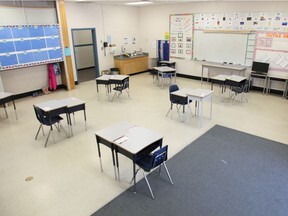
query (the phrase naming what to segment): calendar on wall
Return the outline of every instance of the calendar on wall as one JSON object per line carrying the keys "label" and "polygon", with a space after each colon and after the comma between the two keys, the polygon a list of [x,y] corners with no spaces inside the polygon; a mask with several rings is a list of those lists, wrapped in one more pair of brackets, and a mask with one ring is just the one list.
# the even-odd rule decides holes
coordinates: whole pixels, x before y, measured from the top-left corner
{"label": "calendar on wall", "polygon": [[192,60],[193,54],[193,28],[194,24],[193,19],[193,15],[191,14],[179,14],[175,15],[170,15],[170,58],[176,58],[183,59]]}
{"label": "calendar on wall", "polygon": [[0,70],[5,70],[36,65],[63,61],[63,55],[60,34],[59,25],[55,24],[56,25],[22,25],[4,26],[0,26]]}

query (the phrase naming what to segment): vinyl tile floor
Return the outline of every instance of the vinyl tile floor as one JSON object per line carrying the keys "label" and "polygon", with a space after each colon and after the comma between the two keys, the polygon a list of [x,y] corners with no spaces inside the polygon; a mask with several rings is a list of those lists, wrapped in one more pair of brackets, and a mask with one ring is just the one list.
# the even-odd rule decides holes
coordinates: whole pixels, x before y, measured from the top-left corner
{"label": "vinyl tile floor", "polygon": [[[121,181],[115,181],[110,150],[103,145],[101,149],[104,172],[100,171],[99,161],[95,137],[95,131],[108,127],[121,121],[128,121],[161,133],[164,138],[164,144],[169,145],[169,157],[173,156],[216,124],[228,127],[262,137],[288,144],[288,117],[287,113],[288,101],[277,95],[263,95],[262,92],[250,91],[247,95],[248,103],[232,102],[227,102],[228,93],[221,95],[221,89],[214,85],[213,107],[212,120],[208,119],[210,106],[208,102],[204,102],[204,120],[202,128],[198,117],[190,117],[189,122],[186,114],[184,123],[180,121],[174,108],[172,116],[165,117],[170,106],[168,88],[168,84],[163,88],[157,86],[153,81],[151,75],[145,73],[130,77],[130,98],[124,93],[121,101],[117,98],[112,102],[107,100],[104,86],[100,86],[100,92],[97,94],[94,80],[78,84],[72,91],[58,90],[50,94],[37,97],[29,97],[16,100],[18,119],[17,121],[11,104],[7,107],[9,118],[6,118],[2,107],[0,111],[0,215],[11,216],[68,216],[88,216],[130,187],[130,182],[132,175],[132,162],[124,156],[119,156]],[[82,112],[75,113],[75,123],[73,127],[74,137],[67,138],[64,133],[53,132],[55,142],[50,138],[46,148],[44,148],[45,137],[40,133],[38,140],[34,139],[39,125],[33,109],[33,104],[48,100],[67,97],[75,97],[86,101],[87,119],[88,128],[86,132]],[[210,84],[205,83],[201,86],[200,81],[182,78],[177,78],[177,83],[180,88],[201,88],[210,89]],[[63,124],[67,130],[66,119]],[[191,110],[195,111],[192,103]],[[46,135],[49,130],[46,126]],[[139,175],[138,179],[143,176]]]}

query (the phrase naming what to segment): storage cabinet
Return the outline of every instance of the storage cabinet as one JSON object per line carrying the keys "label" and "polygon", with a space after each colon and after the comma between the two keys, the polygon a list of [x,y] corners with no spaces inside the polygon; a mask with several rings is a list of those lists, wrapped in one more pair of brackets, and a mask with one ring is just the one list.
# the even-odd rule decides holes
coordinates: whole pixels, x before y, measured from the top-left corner
{"label": "storage cabinet", "polygon": [[120,72],[120,74],[125,75],[146,71],[148,70],[148,56],[141,56],[141,57],[123,58],[116,58],[114,59],[115,67],[119,68]]}

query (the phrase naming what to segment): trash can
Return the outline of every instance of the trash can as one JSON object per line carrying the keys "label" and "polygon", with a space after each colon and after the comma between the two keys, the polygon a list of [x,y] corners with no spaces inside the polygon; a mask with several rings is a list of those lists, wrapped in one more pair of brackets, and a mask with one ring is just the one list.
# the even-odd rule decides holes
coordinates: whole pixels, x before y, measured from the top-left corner
{"label": "trash can", "polygon": [[119,73],[119,68],[110,68],[110,71],[112,75],[118,75]]}
{"label": "trash can", "polygon": [[102,70],[101,73],[101,75],[109,75],[110,73],[110,71],[108,70]]}

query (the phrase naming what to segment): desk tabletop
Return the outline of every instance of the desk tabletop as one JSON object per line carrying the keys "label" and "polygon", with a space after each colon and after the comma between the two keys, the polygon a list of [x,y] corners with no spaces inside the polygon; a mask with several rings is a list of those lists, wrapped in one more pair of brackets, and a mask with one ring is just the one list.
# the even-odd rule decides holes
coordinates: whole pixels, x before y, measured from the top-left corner
{"label": "desk tabletop", "polygon": [[[137,126],[134,124],[127,122],[122,122],[107,128],[95,132],[95,136],[96,135],[103,138],[112,143],[133,154],[135,154],[139,152],[144,149],[144,148],[157,141],[163,139],[163,136],[158,133],[151,130],[143,127]],[[120,140],[124,140],[121,143]]]}
{"label": "desk tabletop", "polygon": [[11,96],[15,94],[7,92],[6,92],[0,92],[0,99],[6,98]]}
{"label": "desk tabletop", "polygon": [[236,82],[240,82],[246,80],[247,78],[242,76],[234,75],[230,75],[232,76],[228,76],[227,79],[228,80],[230,80]]}
{"label": "desk tabletop", "polygon": [[213,90],[201,89],[192,89],[185,88],[181,89],[177,91],[170,93],[178,96],[186,97],[184,96],[191,96],[200,98],[204,98],[209,96],[213,94],[214,91]]}
{"label": "desk tabletop", "polygon": [[118,80],[123,80],[128,77],[130,76],[127,75],[103,75],[97,78],[96,79],[97,82],[98,80],[101,81]]}
{"label": "desk tabletop", "polygon": [[204,62],[203,61],[202,66],[206,67],[210,67],[221,68],[235,70],[240,70],[238,71],[246,70],[247,67],[239,65],[227,64],[221,63],[223,64],[219,63],[208,62]]}
{"label": "desk tabletop", "polygon": [[177,62],[173,61],[169,61],[163,60],[159,62],[162,63],[173,64]]}
{"label": "desk tabletop", "polygon": [[160,72],[172,72],[176,71],[176,69],[171,67],[165,66],[162,66],[158,67],[154,67],[152,68]]}
{"label": "desk tabletop", "polygon": [[215,80],[224,81],[230,76],[228,75],[218,74],[220,75],[217,75],[213,77],[212,77],[209,79]]}
{"label": "desk tabletop", "polygon": [[129,77],[128,75],[110,75],[112,76],[108,79],[111,80],[123,80]]}
{"label": "desk tabletop", "polygon": [[46,101],[36,104],[34,105],[45,111],[50,111],[58,109],[64,107],[71,107],[86,103],[86,102],[81,100],[77,98],[66,98],[62,99],[57,99]]}
{"label": "desk tabletop", "polygon": [[77,106],[83,104],[84,104],[87,102],[80,99],[72,97],[70,98],[59,99],[58,101],[60,100],[62,102],[68,106],[66,107],[70,107]]}

